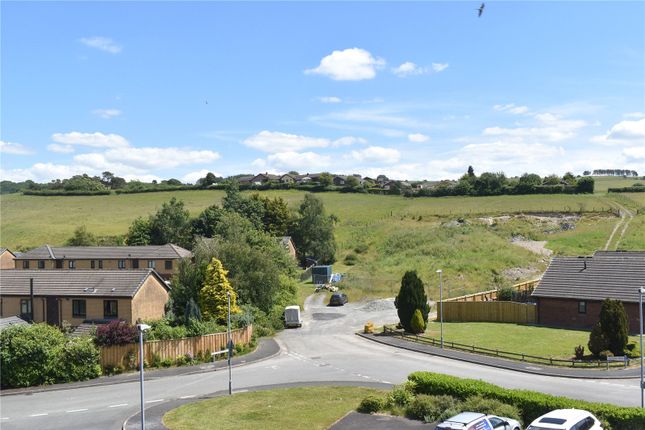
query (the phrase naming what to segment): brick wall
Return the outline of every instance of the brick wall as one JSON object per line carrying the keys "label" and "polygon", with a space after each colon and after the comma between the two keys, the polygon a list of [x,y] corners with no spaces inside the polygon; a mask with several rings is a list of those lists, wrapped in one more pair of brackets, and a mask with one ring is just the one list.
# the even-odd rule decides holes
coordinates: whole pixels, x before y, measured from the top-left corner
{"label": "brick wall", "polygon": [[[580,300],[574,299],[545,298],[540,297],[538,300],[538,323],[543,325],[566,328],[589,329],[599,320],[601,302],[597,301],[586,301],[586,313],[579,313],[579,304]],[[639,311],[637,303],[623,303],[628,316],[630,334],[635,334],[639,333]]]}

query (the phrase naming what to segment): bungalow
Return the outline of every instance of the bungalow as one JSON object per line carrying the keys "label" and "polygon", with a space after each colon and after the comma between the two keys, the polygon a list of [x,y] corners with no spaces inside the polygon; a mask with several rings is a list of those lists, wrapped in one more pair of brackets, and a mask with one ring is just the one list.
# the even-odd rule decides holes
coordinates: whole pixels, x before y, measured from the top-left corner
{"label": "bungalow", "polygon": [[333,175],[333,185],[340,186],[344,186],[346,183],[346,176],[339,175],[335,175],[334,177]]}
{"label": "bungalow", "polygon": [[639,288],[645,286],[645,252],[597,251],[592,257],[555,257],[532,294],[537,303],[538,323],[549,326],[588,329],[598,322],[601,303],[606,298],[619,300],[623,303],[629,319],[629,332],[634,333],[639,332]]}
{"label": "bungalow", "polygon": [[191,258],[192,252],[173,244],[164,245],[134,246],[112,246],[100,247],[96,246],[78,247],[53,247],[48,244],[21,254],[15,258],[15,268],[24,270],[33,269],[60,269],[64,270],[83,269],[129,269],[149,268],[154,269],[165,279],[170,279],[177,270],[179,261],[184,258]]}
{"label": "bungalow", "polygon": [[262,174],[262,173],[253,177],[250,181],[250,183],[256,185],[260,185],[264,184],[268,182],[273,182],[278,181],[279,177],[280,176],[266,173]]}
{"label": "bungalow", "polygon": [[15,261],[16,255],[7,248],[0,248],[0,269],[4,270],[9,269],[14,269],[15,265]]}
{"label": "bungalow", "polygon": [[296,175],[286,174],[283,175],[279,177],[279,182],[282,183],[294,183],[298,180],[297,179]]}
{"label": "bungalow", "polygon": [[240,176],[236,179],[239,185],[248,185],[252,184],[252,179],[256,178],[254,177],[256,176],[246,175],[244,176]]}
{"label": "bungalow", "polygon": [[65,321],[76,327],[84,322],[100,322],[116,319],[134,323],[139,320],[158,319],[164,317],[164,307],[169,297],[168,287],[162,277],[152,269],[140,269],[127,271],[113,270],[92,271],[88,270],[79,271],[33,270],[17,270],[3,271],[0,280],[0,317],[18,316],[23,319],[36,322],[46,322],[53,325],[60,325]]}

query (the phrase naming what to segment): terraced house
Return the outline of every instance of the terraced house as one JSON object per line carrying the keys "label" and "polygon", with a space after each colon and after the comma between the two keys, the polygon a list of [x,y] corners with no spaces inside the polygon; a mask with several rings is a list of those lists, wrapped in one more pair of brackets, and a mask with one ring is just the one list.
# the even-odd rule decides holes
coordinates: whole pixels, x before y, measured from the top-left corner
{"label": "terraced house", "polygon": [[24,253],[15,258],[15,268],[25,270],[74,270],[79,269],[99,270],[103,269],[134,270],[145,268],[153,269],[167,281],[177,271],[179,260],[192,257],[192,252],[173,244],[164,245],[136,246],[112,246],[100,247],[96,246],[78,247],[53,247],[49,245],[44,245]]}
{"label": "terraced house", "polygon": [[164,317],[164,307],[169,297],[169,287],[154,269],[118,270],[30,270],[3,270],[0,277],[0,318],[17,316],[27,321],[44,322],[54,325],[61,325],[63,320],[73,326],[77,326],[85,322],[101,323],[111,320],[122,320],[132,324],[140,320],[158,319]]}

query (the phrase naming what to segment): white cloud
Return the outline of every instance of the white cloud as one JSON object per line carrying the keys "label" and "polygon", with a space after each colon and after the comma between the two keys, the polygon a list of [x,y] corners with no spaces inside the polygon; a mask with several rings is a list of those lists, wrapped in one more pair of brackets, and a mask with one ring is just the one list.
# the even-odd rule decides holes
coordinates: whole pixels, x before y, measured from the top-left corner
{"label": "white cloud", "polygon": [[361,143],[366,143],[365,139],[351,136],[345,136],[333,141],[329,139],[290,134],[281,132],[274,132],[264,130],[244,140],[243,144],[252,148],[265,152],[273,153],[296,152],[311,148],[321,148],[345,146]]}
{"label": "white cloud", "polygon": [[322,96],[324,97],[319,97],[318,99],[321,103],[328,104],[335,104],[342,103],[342,99],[338,97],[332,96]]}
{"label": "white cloud", "polygon": [[32,154],[32,151],[22,145],[22,144],[4,141],[0,141],[0,153],[6,154],[19,155],[28,155]]}
{"label": "white cloud", "polygon": [[121,53],[122,47],[116,44],[112,39],[104,37],[100,37],[96,37],[82,38],[80,42],[89,47],[101,50],[113,54]]}
{"label": "white cloud", "polygon": [[631,113],[626,113],[625,112],[624,117],[629,118],[633,118],[638,119],[643,118],[645,117],[645,113],[641,112],[629,112]]}
{"label": "white cloud", "polygon": [[48,150],[52,152],[59,153],[73,153],[75,150],[73,146],[69,145],[63,145],[55,143],[53,144],[49,144],[47,147]]}
{"label": "white cloud", "polygon": [[77,163],[87,165],[99,170],[105,169],[119,171],[119,167],[122,169],[132,169],[151,170],[163,168],[173,168],[186,165],[202,164],[212,162],[220,158],[220,155],[216,152],[208,150],[189,150],[178,148],[143,147],[139,148],[130,147],[126,152],[120,149],[111,149],[103,153],[92,153],[75,155],[74,159]]}
{"label": "white cloud", "polygon": [[376,70],[384,66],[386,62],[382,59],[373,57],[371,53],[363,49],[357,48],[351,48],[341,51],[337,50],[322,59],[318,67],[305,70],[305,74],[319,74],[329,77],[334,80],[352,80],[350,81],[373,79],[376,75]]}
{"label": "white cloud", "polygon": [[122,113],[123,112],[118,109],[94,109],[93,114],[101,118],[106,119],[110,119],[121,115]]}
{"label": "white cloud", "polygon": [[400,153],[397,149],[375,146],[371,146],[362,150],[352,151],[350,155],[353,159],[359,162],[375,163],[390,164],[398,162],[400,159]]}
{"label": "white cloud", "polygon": [[483,135],[530,139],[537,141],[543,140],[552,141],[561,141],[575,136],[578,130],[586,126],[586,122],[582,120],[567,120],[551,113],[542,113],[534,115],[537,125],[530,127],[517,127],[513,128],[497,127],[488,127],[483,130]]}
{"label": "white cloud", "polygon": [[220,174],[207,169],[203,169],[198,171],[188,173],[184,175],[181,179],[183,183],[194,184],[200,179],[205,177],[208,173],[212,173],[216,176],[223,176]]}
{"label": "white cloud", "polygon": [[528,112],[529,110],[527,106],[516,106],[515,104],[511,103],[512,104],[500,105],[495,105],[493,106],[494,110],[498,111],[507,112],[514,114],[524,114]]}
{"label": "white cloud", "polygon": [[627,159],[641,160],[645,161],[645,144],[644,146],[634,147],[627,148],[622,151],[622,153]]}
{"label": "white cloud", "polygon": [[606,144],[638,144],[645,145],[645,118],[632,121],[628,120],[622,121],[616,124],[604,135],[592,137],[592,141],[597,143]]}
{"label": "white cloud", "polygon": [[414,75],[420,75],[426,73],[427,69],[419,66],[412,62],[405,62],[397,67],[392,69],[392,71],[396,76],[401,77],[406,77]]}
{"label": "white cloud", "polygon": [[298,153],[296,152],[283,152],[269,155],[265,164],[281,171],[287,171],[292,170],[313,172],[328,169],[331,165],[332,157],[311,152]]}
{"label": "white cloud", "polygon": [[432,63],[432,69],[436,72],[438,73],[443,71],[450,66],[449,65],[448,63],[447,63]]}
{"label": "white cloud", "polygon": [[52,140],[58,143],[69,145],[77,145],[101,148],[117,148],[128,147],[129,145],[128,141],[123,137],[117,134],[104,134],[100,132],[91,133],[73,132],[67,133],[54,133],[52,136]]}
{"label": "white cloud", "polygon": [[37,163],[28,168],[21,169],[1,170],[0,175],[4,180],[19,182],[27,180],[33,180],[37,182],[47,182],[56,178],[68,178],[74,175],[85,173],[92,174],[95,172],[88,171],[84,166],[68,165],[64,165],[49,163]]}
{"label": "white cloud", "polygon": [[422,143],[427,141],[430,139],[429,136],[419,133],[415,133],[411,134],[408,134],[408,140],[411,142],[418,143]]}

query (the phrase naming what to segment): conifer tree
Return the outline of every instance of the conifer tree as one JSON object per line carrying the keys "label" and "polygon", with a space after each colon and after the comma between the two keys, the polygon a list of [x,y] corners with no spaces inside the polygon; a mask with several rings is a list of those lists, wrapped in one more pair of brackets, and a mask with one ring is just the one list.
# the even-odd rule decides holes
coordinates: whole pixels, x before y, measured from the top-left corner
{"label": "conifer tree", "polygon": [[424,290],[424,284],[417,275],[416,271],[409,271],[404,274],[401,283],[401,287],[399,293],[395,299],[395,305],[400,322],[404,329],[409,332],[414,332],[411,326],[412,318],[414,314],[415,310],[419,310],[422,316],[422,321],[426,324],[430,308],[427,302],[427,297]]}
{"label": "conifer tree", "polygon": [[199,303],[203,319],[207,321],[214,320],[221,324],[225,324],[227,320],[228,303],[227,292],[230,292],[231,308],[231,314],[239,313],[240,309],[237,305],[237,295],[227,279],[228,271],[224,269],[221,262],[217,258],[212,258],[211,262],[207,267],[205,281],[204,285],[199,293]]}

